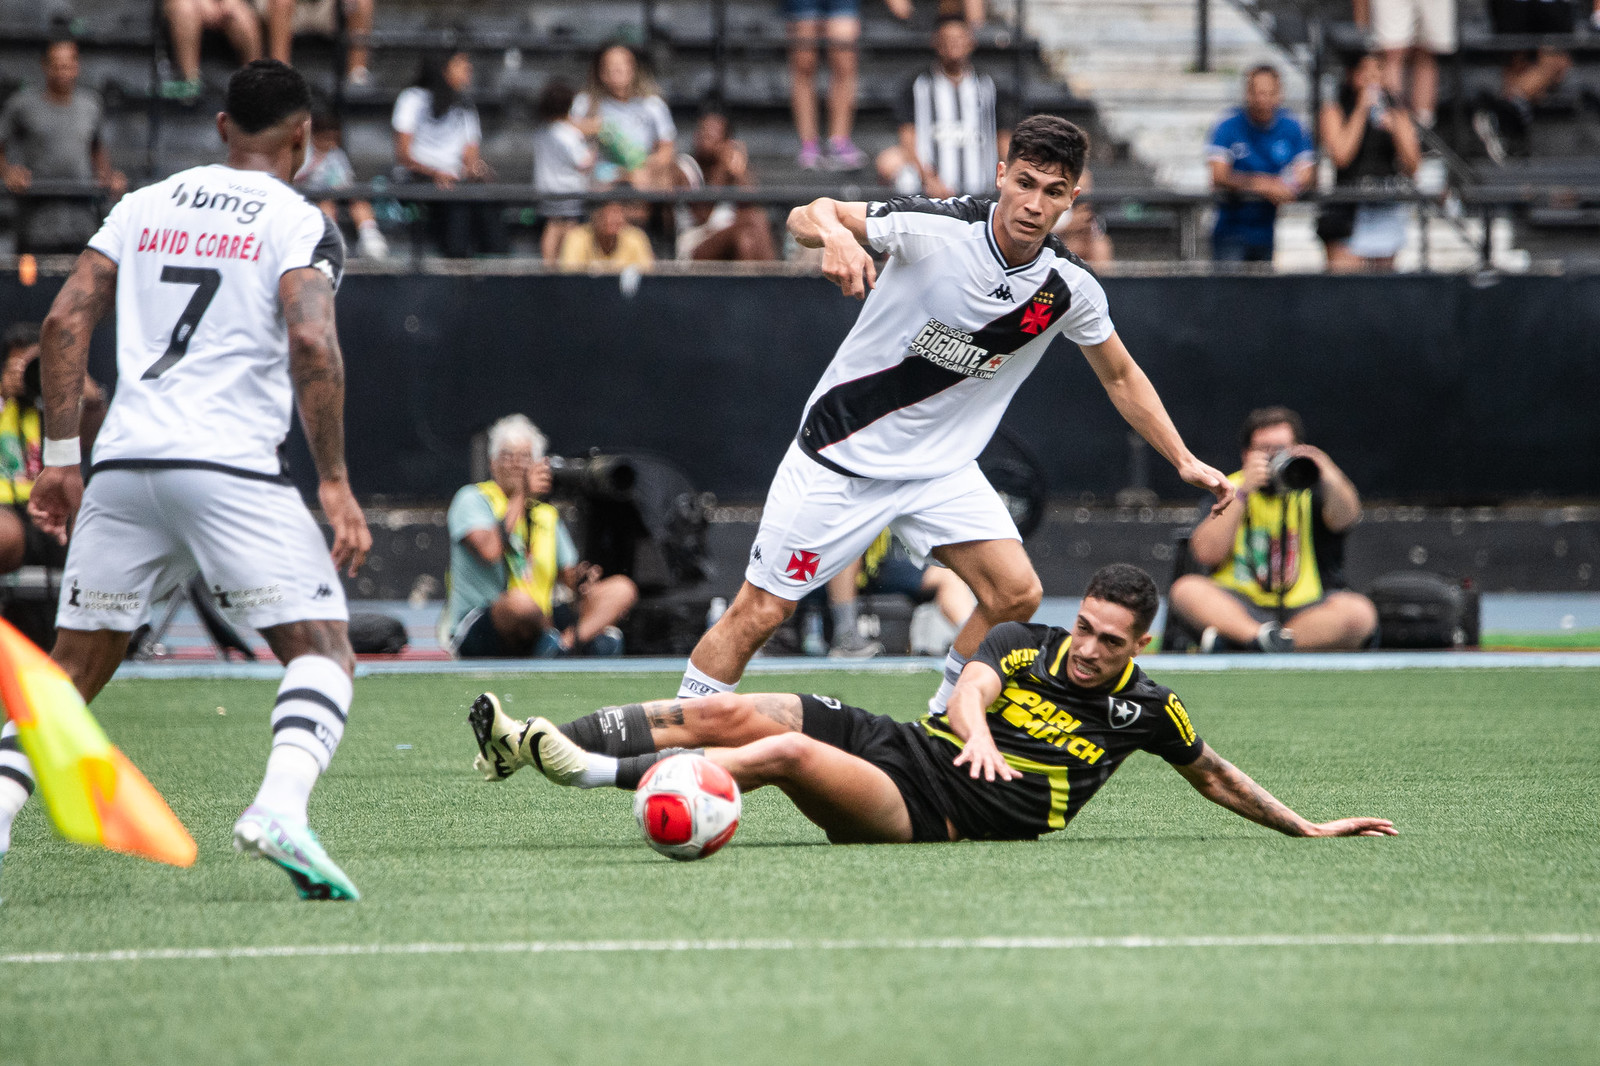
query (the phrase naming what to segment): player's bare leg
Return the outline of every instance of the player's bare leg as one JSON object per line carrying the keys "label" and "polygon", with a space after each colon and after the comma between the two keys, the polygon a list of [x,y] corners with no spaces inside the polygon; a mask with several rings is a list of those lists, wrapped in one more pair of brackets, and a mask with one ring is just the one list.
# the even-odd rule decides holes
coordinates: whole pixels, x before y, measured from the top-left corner
{"label": "player's bare leg", "polygon": [[991,628],[1006,621],[1027,621],[1033,616],[1042,598],[1042,586],[1020,541],[1007,539],[966,542],[935,547],[932,555],[958,576],[976,598],[977,602],[947,653],[940,687],[928,704],[932,712],[941,713],[964,667]]}
{"label": "player's bare leg", "polygon": [[858,757],[798,733],[785,733],[736,748],[710,748],[705,755],[729,771],[744,791],[772,784],[785,793],[806,817],[823,829],[832,843],[906,843],[912,840],[911,819],[898,788],[885,772]]}
{"label": "player's bare leg", "polygon": [[752,656],[794,612],[796,604],[764,590],[746,581],[732,603],[713,627],[703,635],[690,655],[689,667],[679,692],[686,696],[701,696],[733,689]]}
{"label": "player's bare leg", "polygon": [[1287,628],[1292,631],[1296,650],[1309,651],[1360,650],[1370,638],[1378,623],[1376,608],[1366,597],[1347,591],[1330,592],[1320,603],[1296,612],[1288,619]]}
{"label": "player's bare leg", "polygon": [[131,633],[112,630],[86,631],[61,628],[57,632],[57,638],[51,653],[52,659],[63,669],[86,702],[91,702],[109,681],[124,658]]}

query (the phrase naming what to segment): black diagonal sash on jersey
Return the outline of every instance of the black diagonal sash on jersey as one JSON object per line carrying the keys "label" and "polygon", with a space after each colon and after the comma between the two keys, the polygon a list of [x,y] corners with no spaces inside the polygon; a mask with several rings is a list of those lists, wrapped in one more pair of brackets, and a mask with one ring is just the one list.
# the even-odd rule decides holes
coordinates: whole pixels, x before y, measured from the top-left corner
{"label": "black diagonal sash on jersey", "polygon": [[[909,355],[894,366],[835,386],[816,400],[807,413],[797,441],[810,456],[839,473],[851,474],[820,454],[821,449],[840,442],[888,414],[923,401],[969,378],[957,371],[939,366],[918,355]],[[973,344],[995,354],[1010,354],[1038,337],[1070,307],[1072,293],[1061,275],[1051,270],[1044,285],[1019,306],[973,333]]]}

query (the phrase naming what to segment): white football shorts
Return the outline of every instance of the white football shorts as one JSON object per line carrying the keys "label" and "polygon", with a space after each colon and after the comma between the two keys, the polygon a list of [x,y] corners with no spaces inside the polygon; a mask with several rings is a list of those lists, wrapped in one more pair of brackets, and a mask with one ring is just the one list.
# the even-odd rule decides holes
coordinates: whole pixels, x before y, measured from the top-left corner
{"label": "white football shorts", "polygon": [[846,476],[823,467],[792,443],[772,482],[746,572],[747,581],[782,598],[796,602],[860,557],[886,526],[894,530],[920,566],[938,546],[984,540],[1021,540],[1020,536],[1001,499],[973,461],[944,477],[895,481]]}
{"label": "white football shorts", "polygon": [[294,486],[210,470],[187,468],[143,469],[103,469],[95,473],[86,489],[68,551],[57,617],[58,627],[87,631],[110,630],[130,632],[149,619],[152,606],[199,572],[229,620],[259,629],[301,620],[349,620],[345,596],[324,538]]}

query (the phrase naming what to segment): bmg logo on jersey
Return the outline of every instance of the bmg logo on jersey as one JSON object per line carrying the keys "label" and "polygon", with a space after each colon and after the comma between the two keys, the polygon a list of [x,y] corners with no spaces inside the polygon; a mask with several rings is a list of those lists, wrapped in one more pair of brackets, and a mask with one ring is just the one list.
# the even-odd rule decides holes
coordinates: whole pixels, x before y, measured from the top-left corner
{"label": "bmg logo on jersey", "polygon": [[235,214],[235,221],[244,224],[254,223],[265,205],[265,199],[247,199],[235,194],[221,191],[209,192],[203,187],[197,187],[192,194],[186,190],[186,183],[180,183],[170,197],[178,207],[186,206],[194,210],[214,210]]}

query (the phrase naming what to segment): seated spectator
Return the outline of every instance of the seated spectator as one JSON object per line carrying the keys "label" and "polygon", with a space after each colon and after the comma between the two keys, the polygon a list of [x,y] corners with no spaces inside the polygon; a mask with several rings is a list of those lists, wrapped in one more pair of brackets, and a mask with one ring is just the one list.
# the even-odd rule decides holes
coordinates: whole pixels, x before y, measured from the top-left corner
{"label": "seated spectator", "polygon": [[932,44],[936,59],[931,68],[909,79],[897,107],[898,143],[882,151],[876,159],[879,178],[904,196],[921,192],[936,199],[962,195],[989,196],[995,189],[997,162],[1005,156],[1011,133],[998,127],[999,100],[993,79],[975,70],[971,62],[975,42],[969,24],[959,15],[940,16],[933,33]]}
{"label": "seated spectator", "polygon": [[[882,653],[883,645],[862,635],[858,626],[858,602],[861,595],[904,595],[916,605],[935,602],[953,637],[967,620],[975,606],[975,596],[954,572],[944,567],[925,563],[919,565],[888,529],[884,530],[860,559],[829,581],[825,589],[833,627],[828,656],[838,658],[869,658]],[[805,649],[808,654],[821,654],[819,646]],[[806,634],[806,644],[811,642],[812,634]],[[820,646],[820,632],[814,638]]]}
{"label": "seated spectator", "polygon": [[[79,74],[78,47],[73,41],[51,42],[42,56],[44,88],[22,90],[12,95],[0,112],[0,170],[7,188],[18,195],[26,192],[34,180],[96,182],[115,200],[126,190],[126,177],[112,167],[103,137],[103,109],[98,95],[77,85]],[[17,224],[18,253],[79,253],[101,225],[98,212],[90,200],[30,198],[20,202]]]}
{"label": "seated spectator", "polygon": [[[825,164],[830,170],[855,171],[866,165],[867,157],[853,142],[852,133],[857,103],[859,59],[857,45],[861,33],[860,0],[784,0],[783,11],[788,24],[791,107],[800,144],[797,162],[802,169],[813,170]],[[819,42],[824,34],[827,38],[829,65],[827,116],[829,135],[826,157],[821,146],[816,81]],[[912,0],[885,0],[893,16],[903,21],[911,18]]]}
{"label": "seated spectator", "polygon": [[[462,51],[425,58],[414,85],[398,95],[392,115],[398,181],[429,182],[444,190],[464,181],[485,182],[494,180],[494,171],[480,155],[481,131],[478,114],[469,97],[473,79],[471,56]],[[463,258],[478,253],[504,254],[508,246],[500,204],[476,202],[434,202],[427,205],[430,230],[443,255],[450,258]]]}
{"label": "seated spectator", "polygon": [[179,78],[162,82],[161,97],[188,105],[197,102],[203,90],[200,72],[202,34],[207,30],[223,32],[234,48],[241,66],[262,57],[261,24],[258,15],[246,0],[164,0],[163,6],[171,37],[173,58]]}
{"label": "seated spectator", "polygon": [[[42,393],[38,360],[40,331],[37,323],[16,323],[3,334],[4,359],[0,366],[0,573],[10,573],[25,565],[63,567],[67,548],[35,526],[26,508],[34,481],[42,469]],[[80,436],[87,455],[106,411],[103,395],[97,385],[86,377]]]}
{"label": "seated spectator", "polygon": [[[676,257],[680,260],[721,261],[767,261],[777,258],[767,211],[757,204],[686,203],[680,207],[676,241]],[[696,126],[692,154],[685,162],[694,175],[689,187],[754,187],[756,183],[749,167],[748,151],[742,142],[732,138],[729,120],[723,112],[713,110],[702,114]]]}
{"label": "seated spectator", "polygon": [[[1354,16],[1357,24],[1370,30],[1373,46],[1382,53],[1384,85],[1393,100],[1409,104],[1409,110],[1420,125],[1430,128],[1434,125],[1438,94],[1438,57],[1456,52],[1457,0],[1353,0]],[[1405,66],[1409,58],[1411,69],[1410,94],[1405,91]]]}
{"label": "seated spectator", "polygon": [[[320,110],[312,115],[312,141],[304,164],[295,179],[296,186],[337,224],[339,203],[332,199],[319,199],[317,194],[344,189],[354,184],[354,171],[341,146],[342,128],[340,118],[332,112]],[[357,230],[358,244],[363,255],[373,259],[384,259],[388,253],[387,243],[379,229],[370,203],[363,200],[351,200],[346,204],[350,218]]]}
{"label": "seated spectator", "polygon": [[[1319,121],[1323,148],[1336,168],[1336,189],[1396,189],[1408,187],[1422,159],[1418,135],[1409,115],[1389,101],[1376,55],[1362,55],[1350,63],[1337,100],[1325,102]],[[1320,209],[1316,231],[1325,244],[1330,272],[1393,271],[1396,254],[1404,245],[1410,208],[1399,203],[1326,204]]]}
{"label": "seated spectator", "polygon": [[[533,135],[533,185],[540,194],[586,192],[590,174],[597,161],[597,156],[570,115],[575,96],[572,89],[560,79],[553,79],[544,86],[537,108],[540,125]],[[539,207],[546,224],[541,239],[541,256],[547,262],[555,262],[565,236],[578,226],[583,218],[584,204],[580,197],[571,200],[543,201]]]}
{"label": "seated spectator", "polygon": [[1100,267],[1112,263],[1114,256],[1114,246],[1097,216],[1091,196],[1093,181],[1090,169],[1086,166],[1079,180],[1080,194],[1069,211],[1063,214],[1054,231],[1070,251],[1092,267]]}
{"label": "seated spectator", "polygon": [[[1547,46],[1512,55],[1502,73],[1501,91],[1491,108],[1477,109],[1473,116],[1473,127],[1492,161],[1503,165],[1509,156],[1527,157],[1535,106],[1564,81],[1573,66],[1569,52]],[[1489,16],[1495,34],[1572,34],[1580,19],[1576,0],[1489,0]],[[1600,28],[1600,0],[1593,0],[1592,16]]]}
{"label": "seated spectator", "polygon": [[1281,77],[1275,68],[1263,65],[1252,69],[1246,77],[1244,106],[1227,113],[1214,129],[1208,155],[1213,190],[1221,195],[1213,235],[1213,258],[1220,262],[1272,262],[1277,205],[1293,202],[1314,180],[1314,156],[1312,145],[1302,124],[1283,106]]}
{"label": "seated spectator", "polygon": [[373,24],[373,0],[254,0],[254,5],[265,23],[268,56],[290,65],[293,36],[301,34],[316,34],[332,38],[339,32],[335,3],[343,3],[345,29],[350,38],[347,50],[346,83],[356,87],[370,85],[368,66],[369,51],[366,41]]}
{"label": "seated spectator", "polygon": [[637,57],[630,47],[619,43],[603,47],[591,61],[587,87],[575,96],[570,115],[580,130],[597,142],[599,159],[594,168],[594,178],[605,187],[620,182],[642,190],[664,190],[681,186],[685,181],[678,167],[675,147],[676,129],[669,110],[652,80],[641,68]]}
{"label": "seated spectator", "polygon": [[[1241,431],[1243,469],[1230,476],[1237,488],[1237,504],[1204,519],[1193,531],[1189,548],[1192,560],[1209,573],[1184,575],[1173,584],[1170,594],[1171,609],[1201,633],[1201,651],[1246,650],[1278,651],[1353,650],[1366,646],[1377,626],[1376,609],[1367,598],[1343,588],[1343,542],[1346,533],[1361,519],[1361,503],[1356,489],[1325,452],[1304,443],[1299,415],[1284,406],[1253,410]],[[1273,461],[1284,454],[1313,460],[1318,477],[1314,487],[1286,490],[1273,479]]]}
{"label": "seated spectator", "polygon": [[524,415],[509,415],[489,428],[490,480],[461,488],[448,511],[451,558],[444,643],[459,658],[553,657],[567,655],[619,656],[624,640],[617,625],[638,601],[637,587],[623,575],[604,576],[597,566],[583,562],[555,507],[541,499],[551,488],[550,468],[545,458],[546,439]]}
{"label": "seated spectator", "polygon": [[571,272],[619,272],[630,267],[646,271],[654,266],[654,255],[648,239],[643,230],[627,222],[623,206],[620,202],[610,201],[598,204],[594,209],[589,223],[575,228],[565,235],[559,253],[560,270]]}

